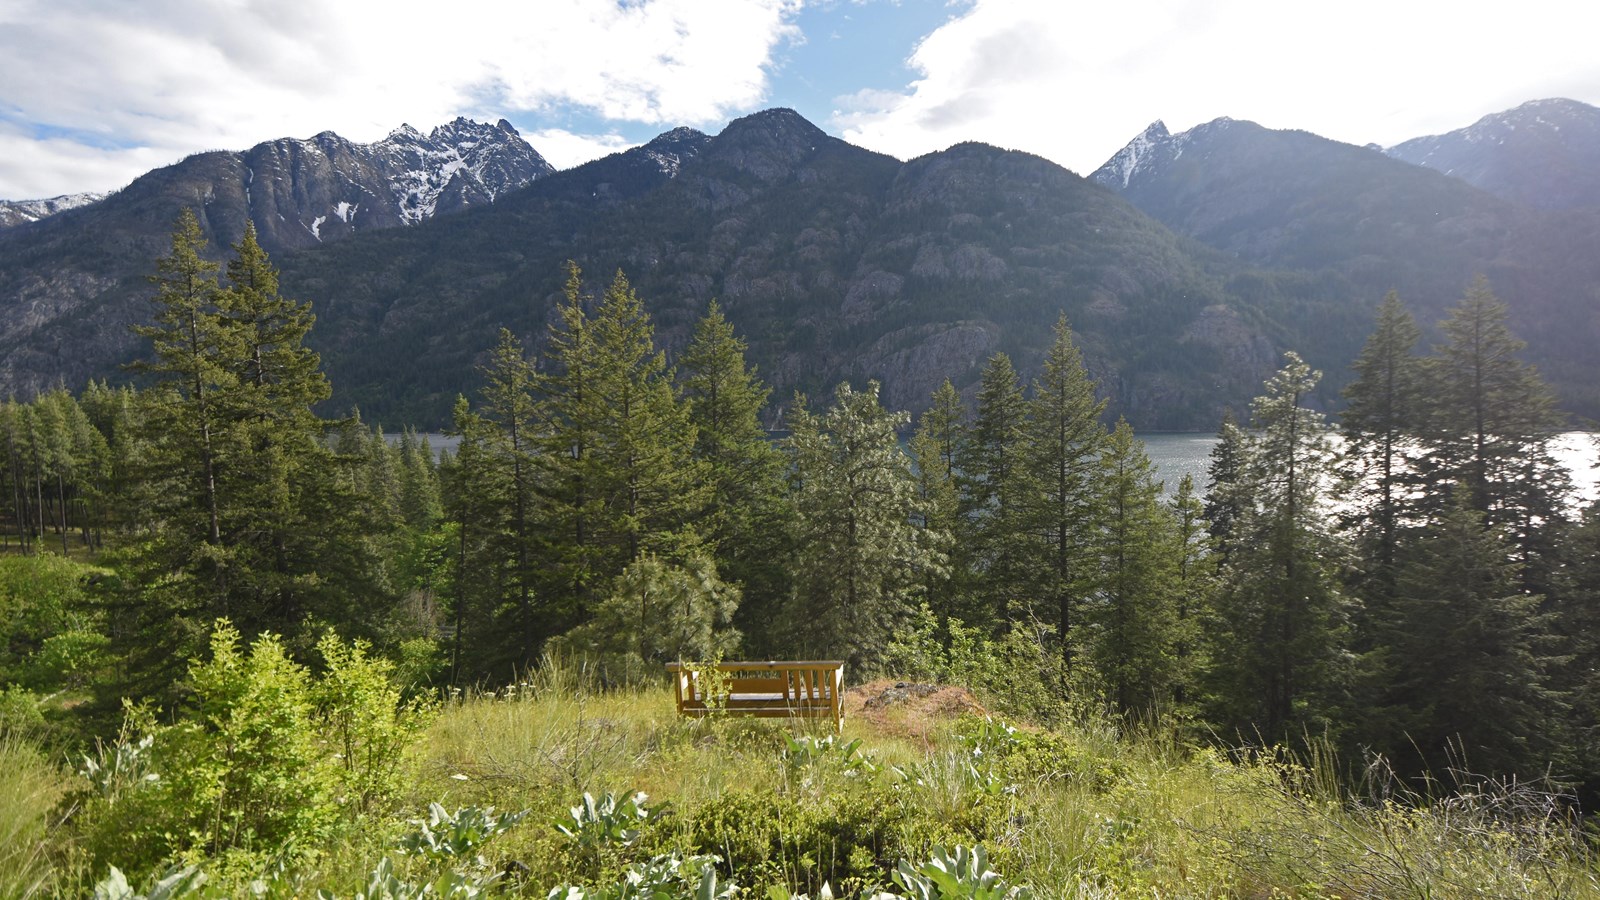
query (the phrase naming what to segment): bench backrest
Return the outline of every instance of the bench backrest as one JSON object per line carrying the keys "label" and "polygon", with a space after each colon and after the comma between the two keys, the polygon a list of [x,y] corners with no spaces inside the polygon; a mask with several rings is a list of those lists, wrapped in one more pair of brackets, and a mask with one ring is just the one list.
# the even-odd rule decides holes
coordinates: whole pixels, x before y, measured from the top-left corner
{"label": "bench backrest", "polygon": [[723,677],[724,697],[707,697],[709,685],[702,685],[698,674],[709,667],[686,663],[669,663],[666,668],[674,677],[677,707],[680,714],[693,716],[704,715],[717,708],[732,714],[772,717],[827,717],[833,720],[836,730],[842,727],[843,661],[735,661],[721,663],[714,667]]}

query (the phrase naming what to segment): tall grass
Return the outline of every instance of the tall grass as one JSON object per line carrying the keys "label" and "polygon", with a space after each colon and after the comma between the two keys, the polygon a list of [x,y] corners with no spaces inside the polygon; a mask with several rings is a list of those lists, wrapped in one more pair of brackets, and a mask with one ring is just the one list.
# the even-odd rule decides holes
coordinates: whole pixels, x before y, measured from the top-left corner
{"label": "tall grass", "polygon": [[56,805],[69,785],[66,776],[39,751],[14,735],[0,732],[0,898],[19,898],[49,896],[56,890],[58,878],[57,855],[51,852],[61,834],[56,817]]}
{"label": "tall grass", "polygon": [[[840,741],[798,743],[789,723],[735,718],[680,720],[664,685],[607,691],[581,666],[552,661],[514,687],[451,698],[411,749],[405,814],[330,836],[294,881],[303,894],[315,886],[348,896],[381,858],[392,857],[395,871],[423,876],[422,861],[393,856],[397,835],[434,800],[453,810],[471,804],[530,814],[489,846],[485,865],[510,874],[499,883],[506,895],[544,897],[556,884],[611,883],[625,866],[663,853],[720,855],[724,871],[758,898],[776,886],[816,894],[825,880],[839,897],[865,896],[885,886],[899,858],[924,859],[935,845],[982,843],[1008,882],[1032,884],[1038,898],[1191,897],[1600,898],[1596,861],[1567,803],[1530,785],[1459,781],[1473,786],[1434,797],[1413,793],[1375,768],[1364,791],[1353,795],[1335,777],[1339,764],[1315,744],[1304,757],[1273,750],[1227,752],[1184,742],[1180,731],[1162,723],[1128,723],[1083,714],[1054,729],[1006,731],[971,720],[897,722],[848,719]],[[66,891],[70,878],[55,875],[51,812],[69,777],[24,744],[0,740],[0,896],[37,896]],[[554,827],[586,793],[629,795],[645,791],[650,808],[662,810],[630,848],[580,853]]]}

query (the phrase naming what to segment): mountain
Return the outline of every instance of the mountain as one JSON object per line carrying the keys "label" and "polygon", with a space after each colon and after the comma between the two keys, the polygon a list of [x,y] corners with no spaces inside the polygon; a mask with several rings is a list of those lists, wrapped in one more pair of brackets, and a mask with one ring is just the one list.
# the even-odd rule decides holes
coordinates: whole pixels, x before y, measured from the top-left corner
{"label": "mountain", "polygon": [[1397,159],[1452,175],[1505,200],[1541,209],[1600,208],[1600,108],[1564,98],[1531,101],[1510,110],[1486,116],[1472,125],[1446,134],[1416,138],[1387,149],[1385,153]]}
{"label": "mountain", "polygon": [[675,354],[713,297],[742,332],[780,410],[796,389],[820,398],[840,379],[881,379],[887,404],[919,409],[945,376],[970,389],[990,354],[1006,350],[1026,373],[1037,364],[1058,314],[1068,315],[1090,368],[1115,408],[1146,427],[1213,428],[1224,404],[1243,404],[1288,345],[1260,298],[1243,299],[1226,291],[1222,281],[1246,268],[1175,235],[1112,194],[1039,157],[969,143],[903,163],[832,138],[790,110],[771,110],[733,121],[714,138],[681,129],[632,150],[550,176],[485,210],[293,255],[283,261],[283,285],[318,302],[317,344],[341,402],[358,405],[369,420],[438,423],[459,393],[476,391],[496,327],[509,327],[535,348],[543,341],[564,282],[563,260],[577,260],[596,293],[621,269],[650,307],[661,343]]}
{"label": "mountain", "polygon": [[[349,234],[313,223],[332,198],[274,176],[268,159],[337,158],[336,145],[257,147],[256,166],[222,154],[197,157],[225,171],[251,172],[249,197],[156,171],[108,200],[0,233],[0,385],[16,391],[111,374],[143,350],[126,327],[149,316],[146,282],[180,205],[190,199],[216,235],[242,226],[246,209],[304,195],[321,205],[284,220],[275,256],[286,295],[314,301],[318,321],[311,337],[335,385],[331,413],[359,406],[369,421],[439,427],[458,394],[475,392],[497,328],[507,327],[538,350],[565,282],[564,261],[579,262],[594,293],[621,270],[645,300],[669,355],[679,352],[709,300],[716,298],[746,339],[780,413],[796,390],[823,397],[839,379],[881,379],[886,403],[915,411],[946,376],[970,395],[986,357],[1007,351],[1025,374],[1036,369],[1056,317],[1064,312],[1112,410],[1146,429],[1213,429],[1224,406],[1241,409],[1291,348],[1328,373],[1317,403],[1331,408],[1385,290],[1398,287],[1424,323],[1436,320],[1480,271],[1512,305],[1513,322],[1571,410],[1600,415],[1600,391],[1591,374],[1600,305],[1600,256],[1590,252],[1600,221],[1584,211],[1541,211],[1510,203],[1452,177],[1349,144],[1222,119],[1178,135],[1154,125],[1089,180],[1034,156],[970,142],[905,162],[838,141],[790,110],[769,110],[733,121],[716,136],[679,128],[636,148],[528,183],[406,227],[362,228],[363,206]],[[428,183],[435,213],[446,209],[464,161]],[[417,138],[397,133],[392,148]]]}
{"label": "mountain", "polygon": [[459,118],[424,135],[406,125],[373,144],[358,144],[327,131],[307,140],[286,138],[262,143],[244,152],[205,152],[148,173],[105,199],[0,231],[0,388],[27,393],[63,380],[76,386],[92,373],[106,375],[128,356],[127,326],[149,312],[137,299],[150,294],[144,277],[153,271],[153,261],[168,250],[170,232],[182,208],[193,208],[218,257],[243,234],[246,221],[255,221],[261,245],[275,256],[368,232],[425,222],[436,216],[478,208],[555,170],[505,121],[490,125]]}
{"label": "mountain", "polygon": [[[444,423],[456,394],[478,389],[478,366],[503,325],[537,347],[565,282],[564,260],[578,261],[595,292],[622,269],[650,306],[663,345],[675,353],[714,297],[745,336],[781,407],[796,389],[823,397],[840,378],[882,379],[887,403],[917,409],[946,376],[970,387],[989,354],[1007,350],[1025,371],[1037,364],[1057,315],[1067,313],[1090,366],[1117,408],[1144,426],[1213,428],[1224,403],[1243,404],[1293,341],[1270,308],[1283,294],[1270,284],[1242,298],[1224,284],[1249,268],[1175,235],[1118,197],[1041,158],[970,143],[904,163],[830,137],[790,110],[770,110],[734,121],[715,137],[680,128],[630,150],[536,180],[487,204],[401,228],[370,230],[276,254],[286,295],[312,300],[319,320],[311,338],[331,375],[336,410],[358,405],[369,420],[427,425]],[[60,252],[39,255],[37,244],[1,238],[0,372],[14,389],[105,374],[142,350],[125,326],[148,315],[144,282],[169,226],[143,237],[113,277],[102,240],[91,258],[71,247],[96,231],[92,221],[56,217]],[[225,204],[215,195],[200,211],[212,221]],[[259,198],[265,167],[259,167],[250,196]]]}
{"label": "mountain", "polygon": [[109,194],[101,193],[79,193],[59,196],[47,199],[14,201],[0,200],[0,230],[35,221],[57,213],[94,203],[103,199]]}
{"label": "mountain", "polygon": [[[1600,389],[1593,384],[1593,348],[1600,339],[1600,322],[1592,312],[1600,301],[1600,260],[1582,248],[1600,240],[1600,212],[1584,210],[1551,211],[1532,209],[1496,196],[1461,179],[1401,161],[1372,148],[1344,144],[1304,132],[1271,130],[1249,122],[1219,119],[1175,135],[1156,122],[1090,176],[1178,232],[1264,270],[1296,272],[1362,315],[1359,334],[1347,335],[1324,330],[1304,349],[1310,351],[1364,337],[1378,299],[1396,288],[1426,326],[1443,316],[1475,274],[1484,273],[1511,309],[1511,326],[1532,345],[1527,354],[1557,387],[1569,409],[1590,416],[1600,415]],[[1337,361],[1341,377],[1350,354]]]}

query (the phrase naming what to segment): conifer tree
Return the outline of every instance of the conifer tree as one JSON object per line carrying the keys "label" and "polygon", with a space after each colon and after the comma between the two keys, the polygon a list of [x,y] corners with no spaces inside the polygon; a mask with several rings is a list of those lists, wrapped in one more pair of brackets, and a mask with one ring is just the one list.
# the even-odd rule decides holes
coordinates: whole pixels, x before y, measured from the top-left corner
{"label": "conifer tree", "polygon": [[1301,405],[1321,377],[1291,351],[1284,367],[1267,382],[1266,393],[1252,402],[1252,433],[1241,433],[1240,460],[1235,482],[1216,484],[1228,497],[1238,518],[1231,527],[1218,620],[1221,632],[1213,634],[1224,719],[1243,729],[1256,728],[1270,739],[1280,739],[1294,727],[1326,715],[1338,700],[1344,677],[1341,661],[1346,639],[1346,601],[1340,590],[1337,567],[1345,555],[1328,515],[1326,492],[1332,483],[1336,457],[1323,416]]}
{"label": "conifer tree", "polygon": [[746,346],[714,300],[698,324],[680,362],[684,395],[695,432],[694,456],[704,467],[709,491],[705,517],[699,524],[723,580],[742,587],[743,601],[738,608],[738,621],[750,650],[766,646],[779,605],[787,593],[790,517],[784,483],[785,459],[761,425],[760,416],[770,392],[745,361]]}
{"label": "conifer tree", "polygon": [[1517,358],[1525,344],[1513,336],[1505,323],[1507,309],[1480,275],[1468,289],[1462,301],[1440,326],[1447,339],[1428,362],[1433,402],[1427,422],[1422,468],[1429,508],[1434,514],[1455,504],[1457,484],[1466,490],[1466,503],[1484,516],[1485,527],[1505,527],[1518,557],[1525,589],[1535,593],[1547,592],[1554,563],[1554,544],[1565,517],[1565,504],[1570,493],[1570,480],[1551,452],[1551,443],[1562,423],[1551,391],[1532,367]]}
{"label": "conifer tree", "polygon": [[1174,668],[1176,681],[1174,698],[1181,710],[1197,698],[1195,688],[1202,680],[1208,664],[1200,638],[1205,624],[1213,614],[1218,556],[1211,550],[1211,538],[1207,530],[1201,499],[1195,495],[1192,475],[1184,474],[1170,502],[1170,511],[1175,527],[1175,577]]}
{"label": "conifer tree", "polygon": [[310,407],[330,394],[316,355],[301,343],[313,321],[307,305],[280,296],[275,272],[250,228],[235,247],[226,288],[215,281],[216,265],[203,259],[204,241],[193,213],[184,213],[174,234],[171,255],[158,261],[154,323],[134,329],[152,341],[152,356],[136,366],[157,380],[144,396],[143,439],[150,448],[141,478],[150,484],[152,538],[128,556],[131,595],[123,597],[118,611],[138,619],[138,627],[124,630],[137,656],[133,668],[152,679],[133,691],[160,690],[176,665],[196,651],[201,630],[216,618],[228,617],[247,633],[275,630],[293,642],[312,618],[361,634],[370,630],[374,605],[385,604],[356,498],[325,441],[325,426]]}
{"label": "conifer tree", "polygon": [[1548,683],[1549,661],[1540,649],[1539,597],[1524,594],[1499,529],[1484,527],[1482,513],[1467,506],[1472,494],[1463,488],[1461,503],[1438,518],[1404,553],[1396,582],[1403,626],[1390,636],[1394,649],[1387,707],[1395,712],[1403,739],[1387,748],[1403,773],[1439,773],[1463,763],[1474,776],[1542,772],[1554,759],[1552,740],[1561,708]]}
{"label": "conifer tree", "polygon": [[545,442],[548,539],[561,549],[554,589],[569,598],[580,620],[587,616],[596,591],[616,577],[626,565],[646,550],[679,561],[701,544],[695,527],[709,499],[703,465],[693,457],[697,433],[662,353],[654,347],[653,328],[640,300],[619,271],[591,317],[585,312],[578,270],[570,268],[566,301],[560,309],[561,322],[552,332],[548,351],[554,372],[543,380],[546,415]]}
{"label": "conifer tree", "polygon": [[1346,443],[1345,468],[1354,488],[1354,516],[1364,548],[1371,559],[1375,594],[1369,593],[1368,600],[1378,600],[1392,588],[1392,571],[1409,488],[1416,483],[1414,457],[1422,424],[1424,392],[1422,361],[1413,354],[1421,332],[1395,292],[1390,290],[1380,306],[1376,328],[1353,365],[1357,377],[1343,391],[1348,404],[1341,416],[1341,430]]}
{"label": "conifer tree", "polygon": [[787,443],[793,455],[794,503],[799,510],[794,597],[786,617],[798,650],[819,658],[845,658],[855,667],[875,662],[896,627],[916,606],[926,570],[943,564],[929,544],[930,533],[915,524],[921,514],[911,462],[899,446],[896,431],[907,422],[904,414],[886,412],[879,403],[877,383],[857,393],[846,382],[837,387],[831,407],[819,417],[807,410],[804,396],[797,396],[789,421],[791,433]]}
{"label": "conifer tree", "polygon": [[1183,555],[1171,515],[1160,500],[1161,484],[1155,479],[1152,465],[1127,422],[1120,419],[1105,449],[1105,476],[1095,486],[1103,512],[1102,557],[1102,590],[1088,617],[1096,629],[1091,646],[1097,672],[1105,683],[1109,701],[1124,714],[1168,706],[1178,681],[1178,564]]}
{"label": "conifer tree", "polygon": [[1233,412],[1230,408],[1225,413],[1214,445],[1209,453],[1208,482],[1203,509],[1203,515],[1213,548],[1221,561],[1227,561],[1236,539],[1236,528],[1245,511],[1246,498],[1240,493],[1245,485],[1246,434],[1239,426]]}
{"label": "conifer tree", "polygon": [[1028,613],[1023,555],[1026,544],[1021,504],[1021,485],[1025,468],[1021,458],[1028,412],[1019,381],[1009,357],[999,352],[989,359],[981,376],[974,419],[957,448],[962,521],[956,539],[958,572],[971,572],[971,605],[983,611],[974,621],[1014,620]]}
{"label": "conifer tree", "polygon": [[1026,440],[1022,455],[1024,479],[1019,512],[1027,534],[1028,582],[1040,616],[1056,625],[1064,676],[1071,676],[1076,648],[1082,641],[1076,630],[1078,609],[1083,599],[1099,590],[1096,554],[1101,514],[1094,485],[1102,474],[1102,453],[1108,434],[1098,420],[1105,403],[1097,398],[1064,316],[1055,325],[1054,340],[1029,398]]}
{"label": "conifer tree", "polygon": [[514,621],[503,621],[500,627],[520,637],[520,647],[514,656],[521,667],[533,664],[542,641],[559,632],[548,610],[536,609],[535,584],[537,579],[536,538],[536,506],[537,452],[543,429],[535,399],[538,377],[521,344],[508,329],[502,329],[486,369],[480,424],[488,426],[489,440],[481,461],[500,470],[492,480],[506,491],[500,499],[503,527],[491,534],[489,552],[497,554],[496,570],[505,573],[504,601],[514,606]]}
{"label": "conifer tree", "polygon": [[923,513],[921,523],[951,564],[946,569],[930,572],[934,577],[925,588],[928,604],[940,616],[956,616],[968,624],[988,629],[993,627],[996,618],[988,605],[972,603],[970,571],[965,564],[967,556],[955,537],[961,523],[960,492],[955,457],[964,438],[963,409],[960,396],[947,378],[934,393],[930,407],[922,414],[910,448],[915,464],[919,498]]}

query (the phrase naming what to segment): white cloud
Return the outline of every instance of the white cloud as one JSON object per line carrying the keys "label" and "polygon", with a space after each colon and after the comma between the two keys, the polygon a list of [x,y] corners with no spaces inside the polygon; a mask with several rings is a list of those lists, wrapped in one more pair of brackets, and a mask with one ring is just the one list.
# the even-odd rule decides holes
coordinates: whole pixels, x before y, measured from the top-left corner
{"label": "white cloud", "polygon": [[634,142],[615,134],[597,135],[578,134],[560,129],[546,129],[523,135],[527,141],[557,169],[566,169],[634,146]]}
{"label": "white cloud", "polygon": [[537,3],[508,0],[339,0],[0,0],[0,125],[7,125],[5,163],[0,164],[0,198],[118,187],[150,166],[147,161],[170,162],[203,147],[239,149],[279,136],[305,136],[331,128],[354,140],[376,140],[404,120],[423,129],[461,114],[490,118],[574,107],[606,118],[649,124],[707,124],[759,103],[768,89],[767,67],[776,48],[792,37],[799,0],[541,0]]}
{"label": "white cloud", "polygon": [[869,92],[839,99],[832,123],[846,140],[906,158],[965,140],[979,140],[1045,155],[1083,174],[1093,170],[1152,120],[1162,117],[1175,131],[1224,115],[1278,128],[1300,128],[1354,143],[1386,143],[1463,126],[1484,114],[1550,95],[1600,103],[1600,65],[1593,54],[1592,37],[1600,28],[1600,6],[1556,0],[1528,0],[1514,8],[1438,2],[1395,3],[1379,0],[1310,5],[1269,0],[1164,0],[1134,4],[1067,4],[1052,0],[980,0],[925,38],[907,62],[919,77],[900,93]]}

